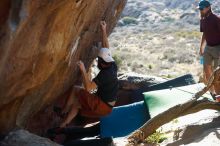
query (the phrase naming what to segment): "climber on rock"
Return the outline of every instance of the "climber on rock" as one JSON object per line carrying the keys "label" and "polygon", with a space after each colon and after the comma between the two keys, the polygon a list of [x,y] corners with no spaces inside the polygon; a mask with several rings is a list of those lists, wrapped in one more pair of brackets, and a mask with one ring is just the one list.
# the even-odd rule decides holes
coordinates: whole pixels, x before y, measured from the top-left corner
{"label": "climber on rock", "polygon": [[[111,55],[106,29],[106,24],[105,20],[100,22],[102,33],[102,47],[98,54],[98,67],[100,71],[96,77],[92,81],[89,79],[89,75],[86,71],[83,61],[78,61],[77,64],[79,68],[83,78],[83,82],[84,88],[76,87],[73,88],[71,94],[68,98],[62,113],[68,113],[65,117],[63,122],[61,123],[60,127],[64,127],[71,122],[74,117],[79,113],[81,116],[88,117],[98,118],[107,115],[111,113],[112,109],[116,102],[116,94],[118,90],[117,67],[115,62]],[[93,94],[90,92],[97,88],[97,92]]]}

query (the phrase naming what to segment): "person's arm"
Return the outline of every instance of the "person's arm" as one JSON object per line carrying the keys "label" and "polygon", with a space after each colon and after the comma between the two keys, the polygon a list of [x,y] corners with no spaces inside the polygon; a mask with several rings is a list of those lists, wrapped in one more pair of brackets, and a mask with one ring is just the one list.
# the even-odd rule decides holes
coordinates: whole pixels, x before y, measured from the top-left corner
{"label": "person's arm", "polygon": [[97,88],[97,87],[96,83],[90,80],[87,72],[86,71],[84,64],[82,61],[79,61],[77,64],[79,67],[83,77],[83,83],[86,90],[86,91],[90,92],[92,90]]}
{"label": "person's arm", "polygon": [[102,32],[102,47],[105,48],[109,48],[109,43],[106,29],[106,22],[105,21],[101,21],[100,23]]}
{"label": "person's arm", "polygon": [[204,50],[204,46],[206,42],[205,36],[204,33],[202,35],[200,47],[200,52],[198,53],[202,56],[203,56]]}

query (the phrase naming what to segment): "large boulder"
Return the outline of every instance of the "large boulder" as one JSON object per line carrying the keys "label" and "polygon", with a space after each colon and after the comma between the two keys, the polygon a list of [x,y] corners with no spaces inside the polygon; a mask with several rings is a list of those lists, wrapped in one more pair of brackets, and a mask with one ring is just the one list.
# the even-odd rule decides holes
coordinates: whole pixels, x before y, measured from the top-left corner
{"label": "large boulder", "polygon": [[[127,0],[40,0],[15,0],[11,1],[7,0],[1,0],[0,5],[0,91],[0,133],[5,133],[17,126],[24,128],[34,115],[44,113],[44,109],[56,100],[58,96],[64,93],[74,84],[79,80],[79,72],[75,62],[80,59],[85,63],[87,70],[97,53],[97,45],[100,41],[100,21],[104,19],[108,25],[108,33],[110,33],[116,24]],[[32,120],[31,124],[40,123],[41,121]],[[54,121],[50,119],[49,126]]]}

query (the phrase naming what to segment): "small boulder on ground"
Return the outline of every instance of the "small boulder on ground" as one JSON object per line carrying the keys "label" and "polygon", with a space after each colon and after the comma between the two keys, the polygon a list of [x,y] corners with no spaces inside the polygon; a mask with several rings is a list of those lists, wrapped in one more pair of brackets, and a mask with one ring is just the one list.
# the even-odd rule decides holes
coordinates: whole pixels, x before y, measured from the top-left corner
{"label": "small boulder on ground", "polygon": [[131,72],[129,73],[119,74],[119,88],[125,90],[135,90],[140,88],[144,86],[148,86],[163,82],[166,80],[164,79],[159,77],[143,75]]}
{"label": "small boulder on ground", "polygon": [[58,144],[57,144],[46,138],[41,137],[33,134],[25,130],[17,130],[10,132],[4,139],[0,144],[2,146],[62,146]]}

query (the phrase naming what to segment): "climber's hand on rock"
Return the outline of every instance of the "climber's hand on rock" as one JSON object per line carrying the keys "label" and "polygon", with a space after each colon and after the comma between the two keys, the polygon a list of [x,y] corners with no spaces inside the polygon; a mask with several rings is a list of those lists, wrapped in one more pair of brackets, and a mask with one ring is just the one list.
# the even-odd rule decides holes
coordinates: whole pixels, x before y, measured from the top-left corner
{"label": "climber's hand on rock", "polygon": [[81,60],[77,62],[77,64],[79,67],[81,71],[85,71],[85,67],[83,62]]}
{"label": "climber's hand on rock", "polygon": [[106,30],[106,22],[105,21],[101,21],[100,23],[102,30]]}

